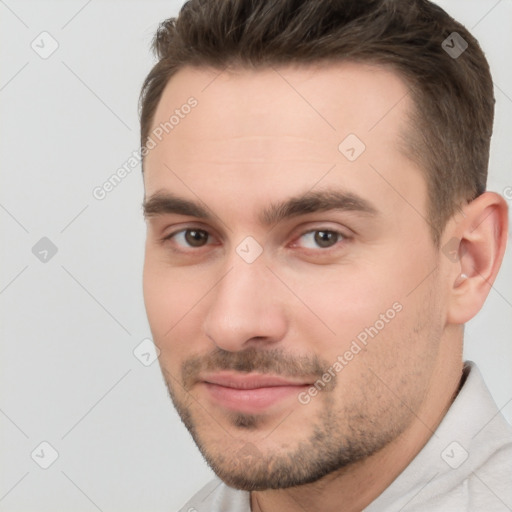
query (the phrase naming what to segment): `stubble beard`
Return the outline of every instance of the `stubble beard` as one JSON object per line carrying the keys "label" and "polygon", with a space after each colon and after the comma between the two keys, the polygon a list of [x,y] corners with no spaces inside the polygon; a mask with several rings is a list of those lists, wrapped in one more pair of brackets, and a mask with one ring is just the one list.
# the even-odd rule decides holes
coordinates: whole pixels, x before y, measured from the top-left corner
{"label": "stubble beard", "polygon": [[[194,375],[200,365],[248,372],[258,369],[278,374],[313,375],[321,376],[328,363],[317,358],[294,361],[278,351],[268,354],[257,350],[244,353],[214,353],[212,358],[197,358],[182,367],[182,385],[173,379],[165,378],[171,399],[181,419],[210,467],[229,486],[248,491],[260,491],[268,489],[283,489],[313,483],[335,472],[342,472],[354,464],[375,454],[395,440],[411,425],[424,401],[434,365],[442,329],[433,327],[428,319],[435,318],[436,309],[432,296],[428,296],[426,304],[417,313],[415,328],[411,331],[405,344],[418,344],[411,359],[400,362],[390,354],[389,364],[378,359],[383,355],[378,353],[371,361],[382,375],[377,375],[368,364],[360,366],[359,383],[351,384],[350,389],[339,389],[339,376],[315,398],[322,405],[315,407],[315,419],[300,420],[293,409],[269,428],[269,419],[264,415],[219,412],[217,420],[189,394],[190,382],[185,375]],[[290,424],[296,426],[298,420],[304,423],[304,435],[297,439],[291,439],[282,431]],[[285,449],[267,449],[261,444],[262,431],[272,431],[268,435],[278,447],[285,445]],[[383,382],[397,369],[402,372],[394,391]],[[335,398],[342,393],[350,397],[344,402],[338,403]],[[296,403],[299,412],[310,405]],[[431,353],[420,353],[426,345]],[[278,435],[282,435],[282,442],[276,444]],[[228,427],[219,426],[227,421]]]}
{"label": "stubble beard", "polygon": [[[378,417],[368,413],[364,403],[352,410],[335,411],[335,401],[327,398],[312,425],[305,427],[311,431],[285,451],[264,451],[258,441],[262,436],[258,434],[261,426],[268,428],[266,419],[259,415],[233,413],[227,416],[230,429],[240,434],[236,438],[214,424],[219,420],[214,419],[200,407],[194,407],[194,401],[182,400],[168,380],[167,385],[171,399],[183,423],[189,431],[205,460],[218,477],[231,487],[247,491],[259,491],[269,489],[283,489],[315,482],[334,472],[338,472],[376,453],[400,435],[411,422],[413,415],[405,404],[388,412],[382,411],[382,416]],[[222,431],[223,439],[213,441],[210,437],[212,431]],[[286,427],[287,420],[293,422],[293,412],[277,427],[277,431]],[[245,438],[245,442],[240,443],[240,438]],[[237,446],[236,450],[231,450],[231,446]]]}

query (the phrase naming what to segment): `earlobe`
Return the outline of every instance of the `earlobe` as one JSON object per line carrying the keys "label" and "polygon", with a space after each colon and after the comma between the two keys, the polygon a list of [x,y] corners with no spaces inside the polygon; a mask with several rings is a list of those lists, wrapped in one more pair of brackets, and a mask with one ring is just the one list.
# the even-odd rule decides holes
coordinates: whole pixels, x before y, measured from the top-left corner
{"label": "earlobe", "polygon": [[[481,308],[498,273],[506,247],[508,223],[507,215],[508,211],[507,203],[500,195],[490,192],[486,192],[464,207],[464,219],[452,227],[450,242],[453,247],[451,253],[457,253],[449,262],[452,268],[448,268],[449,282],[452,283],[449,293],[448,323],[463,324],[475,316]],[[453,242],[459,240],[458,245]]]}

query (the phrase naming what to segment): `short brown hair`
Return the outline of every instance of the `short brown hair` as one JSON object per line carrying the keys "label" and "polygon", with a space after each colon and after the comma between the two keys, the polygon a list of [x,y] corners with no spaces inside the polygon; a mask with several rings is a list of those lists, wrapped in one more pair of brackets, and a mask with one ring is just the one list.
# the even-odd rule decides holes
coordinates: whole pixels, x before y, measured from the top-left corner
{"label": "short brown hair", "polygon": [[[448,220],[462,203],[473,199],[485,191],[494,113],[493,83],[487,61],[477,41],[464,26],[457,22],[438,6],[426,0],[190,0],[182,7],[177,17],[169,18],[160,25],[153,42],[158,61],[145,79],[140,96],[141,146],[145,146],[157,106],[165,87],[172,76],[184,66],[207,67],[221,70],[227,68],[262,68],[277,65],[304,65],[347,60],[389,66],[399,74],[409,88],[414,105],[409,130],[405,136],[407,156],[422,167],[425,172],[429,196],[428,219],[436,246]],[[468,44],[467,48],[457,59],[446,50],[455,45],[454,31]]]}

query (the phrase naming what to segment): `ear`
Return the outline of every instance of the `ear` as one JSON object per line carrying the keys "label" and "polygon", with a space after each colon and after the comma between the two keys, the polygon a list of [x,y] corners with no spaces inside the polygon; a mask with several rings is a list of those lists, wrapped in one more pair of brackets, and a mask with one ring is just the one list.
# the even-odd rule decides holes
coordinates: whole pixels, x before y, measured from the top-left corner
{"label": "ear", "polygon": [[454,324],[463,324],[475,316],[482,307],[498,273],[504,254],[507,240],[508,220],[508,207],[506,201],[498,194],[491,192],[485,192],[462,209],[462,219],[449,224],[450,228],[444,232],[441,253],[441,258],[446,257],[448,281],[448,299],[447,322]]}

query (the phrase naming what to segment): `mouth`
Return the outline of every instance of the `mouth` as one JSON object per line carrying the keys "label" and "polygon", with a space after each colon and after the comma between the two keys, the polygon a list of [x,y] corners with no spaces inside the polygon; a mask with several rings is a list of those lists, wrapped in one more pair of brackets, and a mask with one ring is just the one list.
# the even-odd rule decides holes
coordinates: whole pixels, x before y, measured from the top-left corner
{"label": "mouth", "polygon": [[248,374],[242,374],[235,372],[221,372],[202,376],[199,383],[206,393],[210,401],[232,411],[250,414],[260,413],[286,400],[297,397],[300,392],[309,387],[312,383],[301,380],[294,380],[276,376],[252,373]]}

